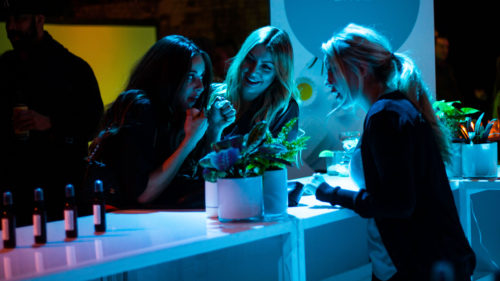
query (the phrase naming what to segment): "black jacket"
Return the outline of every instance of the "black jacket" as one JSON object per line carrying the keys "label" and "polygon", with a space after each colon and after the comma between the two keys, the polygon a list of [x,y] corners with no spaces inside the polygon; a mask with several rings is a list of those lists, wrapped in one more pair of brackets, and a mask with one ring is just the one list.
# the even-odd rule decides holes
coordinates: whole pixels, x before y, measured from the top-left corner
{"label": "black jacket", "polygon": [[[78,188],[82,181],[84,169],[84,159],[87,154],[87,144],[95,135],[103,110],[103,105],[98,85],[91,67],[83,60],[70,52],[45,32],[42,41],[30,51],[27,59],[21,59],[16,50],[8,51],[0,57],[0,94],[2,101],[0,108],[0,129],[3,141],[2,146],[6,153],[0,172],[2,179],[2,190],[9,189],[14,192],[14,202],[17,207],[19,221],[30,223],[34,187],[42,187],[45,192],[46,204],[51,219],[61,219],[64,196],[64,185],[71,182]],[[29,140],[21,142],[16,140],[12,126],[12,107],[18,103],[22,103],[41,114],[50,117],[52,128],[46,131],[31,131]]]}
{"label": "black jacket", "polygon": [[442,260],[450,261],[456,266],[458,280],[464,280],[471,275],[475,266],[475,256],[463,232],[443,162],[432,129],[409,100],[401,92],[394,92],[382,96],[370,109],[366,116],[361,144],[361,149],[366,189],[355,192],[338,189],[328,190],[325,183],[318,191],[319,198],[325,199],[322,191],[327,191],[327,200],[334,204],[339,204],[354,210],[361,216],[367,218],[374,218],[384,244],[399,274],[407,280],[429,280],[432,267],[435,262]]}

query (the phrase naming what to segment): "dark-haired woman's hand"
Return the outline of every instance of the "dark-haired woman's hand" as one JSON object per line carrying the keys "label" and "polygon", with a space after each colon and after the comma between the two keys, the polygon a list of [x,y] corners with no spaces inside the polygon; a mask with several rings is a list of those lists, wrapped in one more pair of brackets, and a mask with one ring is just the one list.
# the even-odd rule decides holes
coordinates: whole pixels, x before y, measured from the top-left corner
{"label": "dark-haired woman's hand", "polygon": [[203,111],[195,108],[191,108],[186,111],[186,118],[184,126],[185,136],[186,140],[189,140],[190,144],[196,145],[204,135],[208,127],[208,121]]}

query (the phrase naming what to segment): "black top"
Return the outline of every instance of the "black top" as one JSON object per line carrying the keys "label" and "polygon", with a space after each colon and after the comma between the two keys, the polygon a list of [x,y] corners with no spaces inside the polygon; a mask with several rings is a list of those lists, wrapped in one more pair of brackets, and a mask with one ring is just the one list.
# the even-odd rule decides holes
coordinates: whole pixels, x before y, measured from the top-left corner
{"label": "black top", "polygon": [[[288,106],[284,112],[282,111],[278,113],[275,117],[269,124],[269,130],[273,136],[273,137],[277,137],[283,126],[289,121],[294,118],[298,118],[299,114],[299,108],[297,102],[292,98],[289,102]],[[227,127],[224,131],[223,137],[225,138],[230,136],[239,135],[243,135],[249,133],[255,123],[250,122],[256,112],[247,111],[234,123]],[[298,119],[288,136],[288,140],[292,140],[296,138],[298,134]],[[255,106],[256,108],[260,106],[258,100]]]}
{"label": "black top", "polygon": [[435,262],[443,259],[453,262],[457,270],[457,280],[466,280],[472,273],[475,266],[475,256],[463,232],[440,152],[431,127],[423,118],[420,113],[402,92],[394,92],[382,96],[370,109],[366,116],[361,144],[361,149],[366,188],[357,192],[330,187],[324,182],[318,189],[316,194],[318,199],[349,208],[366,218],[374,218],[384,244],[394,264],[404,280],[429,280],[431,267]]}
{"label": "black top", "polygon": [[[204,180],[198,167],[198,161],[206,152],[204,139],[200,141],[194,150],[186,159],[172,181],[159,196],[150,204],[139,204],[137,199],[145,189],[151,173],[163,164],[165,160],[172,155],[184,138],[183,126],[176,124],[165,124],[157,118],[150,100],[145,97],[132,105],[126,116],[124,125],[117,134],[109,137],[100,144],[98,161],[102,162],[109,168],[111,175],[105,175],[109,180],[103,179],[105,189],[107,193],[108,203],[119,208],[204,208]],[[130,90],[121,94],[134,94],[138,90]],[[96,175],[89,175],[91,182]]]}
{"label": "black top", "polygon": [[[31,208],[33,200],[33,188],[42,187],[46,194],[47,208],[49,220],[63,218],[64,186],[70,182],[78,188],[82,182],[84,170],[84,159],[87,154],[87,144],[94,136],[103,111],[103,106],[97,82],[91,67],[83,60],[71,53],[45,32],[42,40],[28,55],[27,59],[22,59],[15,50],[8,51],[0,57],[0,92],[2,101],[0,105],[0,129],[5,150],[3,165],[0,169],[1,188],[13,190],[20,225],[31,223]],[[46,131],[31,131],[28,141],[16,141],[12,125],[12,107],[20,102],[41,114],[50,117],[52,128]]]}

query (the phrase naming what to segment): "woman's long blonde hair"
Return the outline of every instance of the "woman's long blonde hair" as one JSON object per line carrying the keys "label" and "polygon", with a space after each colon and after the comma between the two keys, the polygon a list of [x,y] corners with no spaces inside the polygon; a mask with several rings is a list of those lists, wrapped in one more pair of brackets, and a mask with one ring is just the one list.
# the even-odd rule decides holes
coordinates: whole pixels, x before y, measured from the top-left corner
{"label": "woman's long blonde hair", "polygon": [[244,102],[241,95],[242,83],[241,66],[247,56],[254,47],[261,44],[264,45],[271,54],[273,63],[276,71],[276,78],[271,84],[258,98],[262,97],[263,104],[259,105],[253,117],[252,122],[265,120],[270,123],[280,111],[285,111],[291,98],[297,99],[298,92],[295,85],[293,71],[294,63],[292,46],[289,37],[287,33],[273,26],[265,26],[254,31],[249,35],[232,61],[227,73],[225,81],[226,86],[226,98],[231,101],[238,113],[237,119],[240,117],[241,109],[244,108]]}
{"label": "woman's long blonde hair", "polygon": [[328,41],[321,46],[336,82],[335,88],[342,94],[345,103],[349,103],[352,94],[345,77],[349,71],[359,77],[361,73],[361,65],[367,65],[378,80],[386,85],[387,89],[398,90],[405,94],[418,109],[426,120],[430,123],[440,150],[443,160],[450,161],[450,137],[443,125],[438,120],[432,107],[433,98],[431,92],[422,80],[420,72],[411,58],[401,53],[394,53],[387,39],[373,30],[362,26],[351,23]]}

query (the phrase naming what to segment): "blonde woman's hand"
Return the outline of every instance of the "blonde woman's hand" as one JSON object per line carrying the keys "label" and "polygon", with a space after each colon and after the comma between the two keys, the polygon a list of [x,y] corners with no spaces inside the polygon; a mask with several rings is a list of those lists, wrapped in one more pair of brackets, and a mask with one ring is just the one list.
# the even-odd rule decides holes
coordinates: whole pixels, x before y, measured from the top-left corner
{"label": "blonde woman's hand", "polygon": [[315,194],[318,187],[321,183],[325,182],[325,181],[324,177],[320,174],[318,173],[314,173],[309,183],[308,183],[304,186],[304,190],[305,194],[312,195],[314,195]]}
{"label": "blonde woman's hand", "polygon": [[186,118],[184,126],[185,138],[189,140],[194,144],[198,143],[205,133],[208,127],[208,121],[203,111],[195,108],[191,108],[186,110]]}
{"label": "blonde woman's hand", "polygon": [[234,122],[236,118],[236,111],[233,107],[230,101],[229,101],[224,98],[219,96],[212,105],[209,112],[208,116],[209,120],[209,125],[217,130],[222,130]]}

